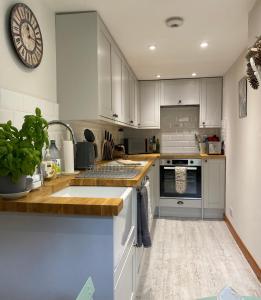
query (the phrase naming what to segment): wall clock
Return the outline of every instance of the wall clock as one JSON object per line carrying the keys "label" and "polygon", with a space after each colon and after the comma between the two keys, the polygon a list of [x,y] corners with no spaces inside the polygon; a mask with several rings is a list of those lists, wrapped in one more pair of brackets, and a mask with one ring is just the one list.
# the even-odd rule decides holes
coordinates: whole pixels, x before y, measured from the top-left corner
{"label": "wall clock", "polygon": [[43,54],[43,42],[40,27],[36,18],[34,14],[30,8],[26,5],[22,3],[16,3],[12,8],[10,15],[10,28],[12,41],[16,52],[24,65],[30,68],[36,68],[41,62]]}

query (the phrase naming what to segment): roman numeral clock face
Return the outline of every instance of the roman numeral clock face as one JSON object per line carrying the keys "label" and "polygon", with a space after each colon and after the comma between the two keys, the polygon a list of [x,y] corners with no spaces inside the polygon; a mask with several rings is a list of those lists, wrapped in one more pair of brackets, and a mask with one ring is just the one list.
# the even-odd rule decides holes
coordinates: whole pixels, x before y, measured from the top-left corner
{"label": "roman numeral clock face", "polygon": [[32,68],[36,68],[40,63],[42,59],[43,53],[43,44],[41,31],[37,20],[35,16],[31,10],[28,6],[22,3],[18,3],[13,6],[11,11],[10,18],[10,23],[11,35],[14,47],[18,55],[21,60],[27,67]]}

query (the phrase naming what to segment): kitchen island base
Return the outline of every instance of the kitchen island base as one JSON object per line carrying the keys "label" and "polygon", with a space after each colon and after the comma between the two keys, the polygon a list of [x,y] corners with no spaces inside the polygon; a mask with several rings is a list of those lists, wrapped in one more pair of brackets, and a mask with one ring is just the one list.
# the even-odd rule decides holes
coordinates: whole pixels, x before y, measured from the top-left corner
{"label": "kitchen island base", "polygon": [[122,291],[124,286],[125,299],[131,299],[135,291],[135,250],[134,243],[136,232],[135,220],[136,208],[136,189],[130,189],[129,201],[125,200],[125,207],[117,217],[60,216],[56,215],[13,213],[0,213],[0,238],[1,242],[0,253],[1,278],[0,283],[0,299],[25,300],[55,300],[59,299],[68,300],[75,300],[88,279],[91,275],[95,288],[95,299],[104,300],[122,300]]}

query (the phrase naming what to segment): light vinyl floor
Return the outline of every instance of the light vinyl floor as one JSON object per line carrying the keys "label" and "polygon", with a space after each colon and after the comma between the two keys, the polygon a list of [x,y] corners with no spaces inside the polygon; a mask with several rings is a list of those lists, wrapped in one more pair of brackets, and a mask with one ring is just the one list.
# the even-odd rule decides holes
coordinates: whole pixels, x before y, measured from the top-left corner
{"label": "light vinyl floor", "polygon": [[171,219],[157,219],[155,229],[152,248],[145,250],[142,272],[136,298],[138,300],[192,300],[204,297],[215,296],[224,286],[231,286],[242,295],[261,296],[261,285],[232,237],[224,221],[179,220]]}

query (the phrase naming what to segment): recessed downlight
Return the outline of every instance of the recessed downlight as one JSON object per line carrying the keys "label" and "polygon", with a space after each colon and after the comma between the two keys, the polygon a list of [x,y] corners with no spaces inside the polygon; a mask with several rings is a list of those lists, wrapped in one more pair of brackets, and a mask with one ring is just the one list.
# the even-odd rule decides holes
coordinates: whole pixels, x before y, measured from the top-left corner
{"label": "recessed downlight", "polygon": [[194,77],[198,76],[197,75],[197,73],[193,72],[192,75]]}
{"label": "recessed downlight", "polygon": [[157,73],[156,78],[161,78],[161,76],[162,75],[158,74]]}
{"label": "recessed downlight", "polygon": [[208,42],[204,41],[202,43],[201,41],[200,47],[203,48],[207,48],[208,46]]}
{"label": "recessed downlight", "polygon": [[156,46],[154,45],[150,45],[149,48],[149,50],[153,51],[156,50]]}

